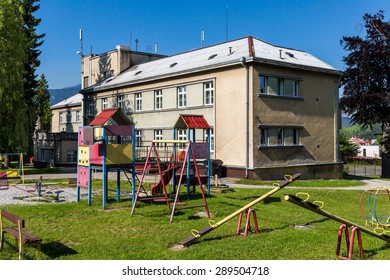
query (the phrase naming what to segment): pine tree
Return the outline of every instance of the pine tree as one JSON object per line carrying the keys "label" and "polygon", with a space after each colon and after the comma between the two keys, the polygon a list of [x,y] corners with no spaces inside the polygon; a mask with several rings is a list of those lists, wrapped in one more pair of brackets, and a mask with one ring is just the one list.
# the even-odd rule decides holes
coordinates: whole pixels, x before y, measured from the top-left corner
{"label": "pine tree", "polygon": [[24,80],[24,99],[28,108],[28,127],[26,131],[28,134],[28,145],[27,152],[32,155],[33,149],[33,137],[37,119],[36,108],[36,104],[35,102],[37,94],[39,82],[37,78],[36,70],[40,65],[39,57],[41,53],[40,48],[43,43],[44,34],[38,35],[36,29],[41,21],[41,19],[35,17],[34,13],[40,9],[39,0],[20,0],[23,10],[24,31],[29,43],[26,48],[27,60],[24,66],[25,67]]}
{"label": "pine tree", "polygon": [[27,147],[28,139],[26,132],[29,122],[27,116],[28,108],[24,99],[24,70],[27,59],[25,50],[26,50],[27,41],[23,26],[22,10],[19,1],[15,0],[0,0],[0,95],[0,152],[7,153],[11,152],[22,151]]}
{"label": "pine tree", "polygon": [[341,109],[351,117],[354,123],[369,126],[376,124],[381,124],[382,131],[383,135],[381,143],[382,171],[382,177],[390,178],[390,22],[384,21],[384,16],[383,11],[379,11],[376,15],[365,14],[364,18],[366,32],[365,39],[357,36],[343,38],[344,49],[350,53],[343,59],[347,66],[341,81],[344,88],[343,96],[340,100]]}
{"label": "pine tree", "polygon": [[37,96],[36,99],[36,111],[38,118],[41,122],[44,130],[47,132],[49,132],[51,125],[51,119],[52,115],[50,107],[50,93],[48,87],[47,81],[43,73],[39,81]]}

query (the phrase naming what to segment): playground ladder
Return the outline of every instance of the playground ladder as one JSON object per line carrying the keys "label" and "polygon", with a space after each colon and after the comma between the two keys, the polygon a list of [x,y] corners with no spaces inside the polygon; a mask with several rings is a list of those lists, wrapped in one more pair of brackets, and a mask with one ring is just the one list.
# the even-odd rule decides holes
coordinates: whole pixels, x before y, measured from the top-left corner
{"label": "playground ladder", "polygon": [[[336,256],[341,259],[346,260],[352,260],[354,242],[355,238],[355,234],[357,234],[359,249],[359,254],[361,259],[363,259],[363,254],[362,241],[360,231],[358,227],[352,226],[352,230],[351,237],[349,237],[348,228],[346,224],[342,224],[339,229],[338,234],[338,238],[336,252]],[[343,232],[345,233],[345,237],[346,245],[348,253],[348,257],[344,257],[340,255],[341,243]]]}

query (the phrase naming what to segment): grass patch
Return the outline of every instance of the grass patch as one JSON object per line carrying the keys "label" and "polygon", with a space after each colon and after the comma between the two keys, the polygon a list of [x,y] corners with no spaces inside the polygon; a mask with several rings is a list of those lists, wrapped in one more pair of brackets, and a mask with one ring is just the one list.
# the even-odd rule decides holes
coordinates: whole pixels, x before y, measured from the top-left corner
{"label": "grass patch", "polygon": [[[27,205],[13,205],[1,207],[26,219],[26,228],[43,239],[42,250],[42,258],[48,260],[231,260],[334,260],[339,223],[294,205],[283,200],[283,193],[289,193],[293,191],[285,188],[271,197],[253,206],[256,212],[260,230],[259,234],[250,233],[247,237],[236,236],[237,216],[182,250],[171,250],[173,246],[190,235],[192,229],[201,229],[208,226],[208,219],[199,217],[198,213],[205,208],[186,209],[176,213],[173,222],[169,223],[170,211],[165,203],[138,202],[134,215],[131,215],[131,198],[127,198],[118,203],[112,198],[107,205],[107,210],[102,210],[100,195],[93,198],[91,207],[84,201],[78,203]],[[313,200],[321,200],[325,202],[325,210],[363,226],[364,222],[360,214],[359,207],[360,191],[328,190],[314,189],[309,192]],[[224,189],[220,193],[208,195],[207,200],[213,221],[219,221],[268,191],[263,189],[243,189]],[[365,258],[372,260],[390,260],[390,247],[383,241],[366,234],[362,233]],[[19,256],[13,239],[6,235],[6,244],[0,252],[0,259],[16,260]],[[202,200],[198,192],[188,201],[189,205],[201,204]],[[27,258],[34,258],[34,250],[27,247]],[[309,225],[309,229],[301,230],[294,225]],[[299,191],[294,189],[293,194]],[[187,200],[183,195],[182,200]]]}
{"label": "grass patch", "polygon": [[[329,180],[325,180],[319,179],[321,180],[297,180],[290,184],[290,186],[303,187],[316,187],[320,188],[327,187],[341,187],[358,186],[362,186],[366,184],[363,181],[354,179],[341,179]],[[271,186],[275,182],[260,180],[240,179],[235,182],[236,184],[251,185],[262,185]]]}

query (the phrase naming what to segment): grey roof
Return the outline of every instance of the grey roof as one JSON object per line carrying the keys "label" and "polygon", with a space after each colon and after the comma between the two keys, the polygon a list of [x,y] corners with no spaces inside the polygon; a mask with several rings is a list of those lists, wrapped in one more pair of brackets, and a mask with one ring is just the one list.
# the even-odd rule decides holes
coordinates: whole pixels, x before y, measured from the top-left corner
{"label": "grey roof", "polygon": [[217,68],[240,63],[240,60],[243,56],[247,62],[256,61],[272,64],[283,65],[289,67],[302,68],[315,71],[321,71],[336,74],[342,74],[339,70],[306,52],[289,48],[275,46],[250,36],[247,37],[223,43],[182,53],[154,61],[136,65],[116,76],[108,79],[83,91],[97,90],[139,83],[144,81],[155,80],[159,78],[165,78],[170,76],[191,73],[207,69]]}
{"label": "grey roof", "polygon": [[53,109],[66,107],[70,107],[80,105],[82,104],[83,96],[82,94],[78,93],[62,101],[51,106],[50,108]]}

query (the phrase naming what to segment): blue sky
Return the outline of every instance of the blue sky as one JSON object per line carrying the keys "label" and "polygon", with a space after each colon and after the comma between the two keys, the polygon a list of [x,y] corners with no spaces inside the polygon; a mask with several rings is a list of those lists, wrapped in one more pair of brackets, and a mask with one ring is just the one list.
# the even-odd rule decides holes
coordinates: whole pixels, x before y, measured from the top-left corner
{"label": "blue sky", "polygon": [[46,34],[40,58],[42,62],[37,74],[45,74],[51,89],[55,89],[80,84],[80,57],[76,53],[80,50],[79,29],[83,28],[83,46],[84,54],[92,53],[101,53],[115,49],[116,45],[126,45],[136,49],[135,39],[138,39],[137,50],[142,51],[154,51],[154,45],[158,43],[158,53],[170,55],[195,49],[200,47],[201,30],[205,31],[205,40],[203,46],[207,46],[251,35],[272,44],[306,51],[341,70],[346,69],[341,58],[346,55],[340,43],[342,36],[364,35],[363,14],[368,13],[374,14],[381,9],[385,11],[386,21],[390,18],[390,0],[264,0],[246,1],[230,0],[164,1],[150,0],[146,1],[120,0],[111,1],[103,0],[40,0],[40,10],[34,15],[42,19],[37,31]]}

